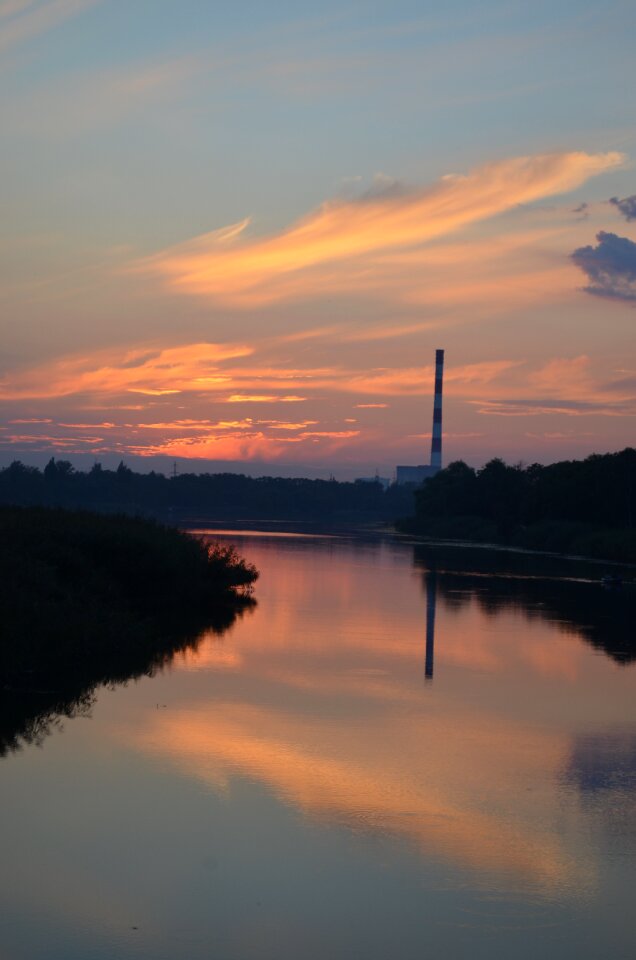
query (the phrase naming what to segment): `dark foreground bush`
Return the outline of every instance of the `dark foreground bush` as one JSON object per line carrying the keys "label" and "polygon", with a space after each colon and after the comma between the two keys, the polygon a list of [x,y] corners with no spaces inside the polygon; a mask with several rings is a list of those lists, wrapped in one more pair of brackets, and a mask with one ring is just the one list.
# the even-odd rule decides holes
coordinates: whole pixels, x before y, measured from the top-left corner
{"label": "dark foreground bush", "polygon": [[38,724],[46,726],[54,713],[71,713],[91,700],[95,686],[155,672],[181,648],[194,644],[205,628],[221,633],[252,604],[251,588],[258,575],[254,567],[244,562],[232,547],[210,546],[179,530],[137,518],[35,508],[4,508],[0,508],[0,750],[12,745],[17,734],[37,736]]}

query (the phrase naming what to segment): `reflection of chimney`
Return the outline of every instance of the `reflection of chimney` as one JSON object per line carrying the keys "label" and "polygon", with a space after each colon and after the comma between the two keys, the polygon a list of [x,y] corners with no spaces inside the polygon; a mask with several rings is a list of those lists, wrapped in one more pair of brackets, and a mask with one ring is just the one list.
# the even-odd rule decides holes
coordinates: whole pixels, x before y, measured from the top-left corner
{"label": "reflection of chimney", "polygon": [[436,470],[440,470],[442,466],[442,398],[443,382],[444,350],[438,349],[436,353],[435,384],[432,439],[431,444],[431,455],[430,466]]}
{"label": "reflection of chimney", "polygon": [[428,680],[433,680],[434,656],[435,623],[436,609],[436,574],[434,570],[429,570],[426,575],[427,599],[426,642],[425,677]]}

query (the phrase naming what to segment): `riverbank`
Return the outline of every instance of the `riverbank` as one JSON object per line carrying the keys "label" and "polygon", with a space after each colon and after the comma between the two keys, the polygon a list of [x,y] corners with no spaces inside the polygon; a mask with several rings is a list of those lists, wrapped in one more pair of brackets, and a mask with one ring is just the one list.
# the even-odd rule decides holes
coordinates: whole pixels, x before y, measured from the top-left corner
{"label": "riverbank", "polygon": [[416,517],[405,518],[396,522],[395,527],[398,532],[429,539],[437,539],[473,543],[485,546],[496,546],[575,556],[614,563],[636,564],[636,530],[619,529],[584,523],[551,521],[506,529],[481,517],[469,516],[458,516],[423,520]]}
{"label": "riverbank", "polygon": [[254,602],[249,594],[258,572],[238,555],[232,546],[209,546],[185,532],[144,519],[56,509],[0,507],[0,598],[3,633],[0,645],[0,685],[5,688],[60,689],[95,680],[106,682],[137,671],[146,672],[207,625],[220,631],[232,622],[236,614]]}

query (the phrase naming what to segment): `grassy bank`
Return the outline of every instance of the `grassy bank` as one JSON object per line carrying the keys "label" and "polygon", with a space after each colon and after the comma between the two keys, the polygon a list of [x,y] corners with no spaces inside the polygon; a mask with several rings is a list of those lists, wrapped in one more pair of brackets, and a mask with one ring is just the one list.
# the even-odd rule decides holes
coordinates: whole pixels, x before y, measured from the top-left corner
{"label": "grassy bank", "polygon": [[506,527],[481,517],[468,515],[432,519],[408,518],[398,521],[395,527],[401,532],[436,539],[458,540],[484,544],[493,544],[580,556],[620,563],[636,564],[636,530],[610,528],[600,525],[563,521],[549,521],[523,526]]}
{"label": "grassy bank", "polygon": [[58,703],[82,704],[97,684],[117,682],[155,670],[181,648],[195,642],[202,630],[208,627],[220,633],[253,602],[249,593],[258,573],[229,547],[210,547],[186,533],[142,519],[41,508],[4,507],[0,509],[0,686],[2,693],[0,724],[9,729],[29,697],[46,713]]}

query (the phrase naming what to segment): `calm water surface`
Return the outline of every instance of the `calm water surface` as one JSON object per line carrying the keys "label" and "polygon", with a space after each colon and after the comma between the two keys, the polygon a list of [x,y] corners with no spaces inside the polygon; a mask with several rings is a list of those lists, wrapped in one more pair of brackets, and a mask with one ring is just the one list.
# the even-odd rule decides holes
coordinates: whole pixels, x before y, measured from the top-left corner
{"label": "calm water surface", "polygon": [[261,571],[255,610],[247,613],[222,637],[210,634],[158,676],[100,693],[89,718],[69,719],[38,746],[29,745],[1,761],[2,898],[1,960],[120,958],[258,960],[379,958],[631,958],[636,956],[636,661],[628,586],[613,594],[590,580],[600,572],[573,563],[556,579],[556,563],[473,550],[427,549],[392,540],[242,534],[229,536]]}

